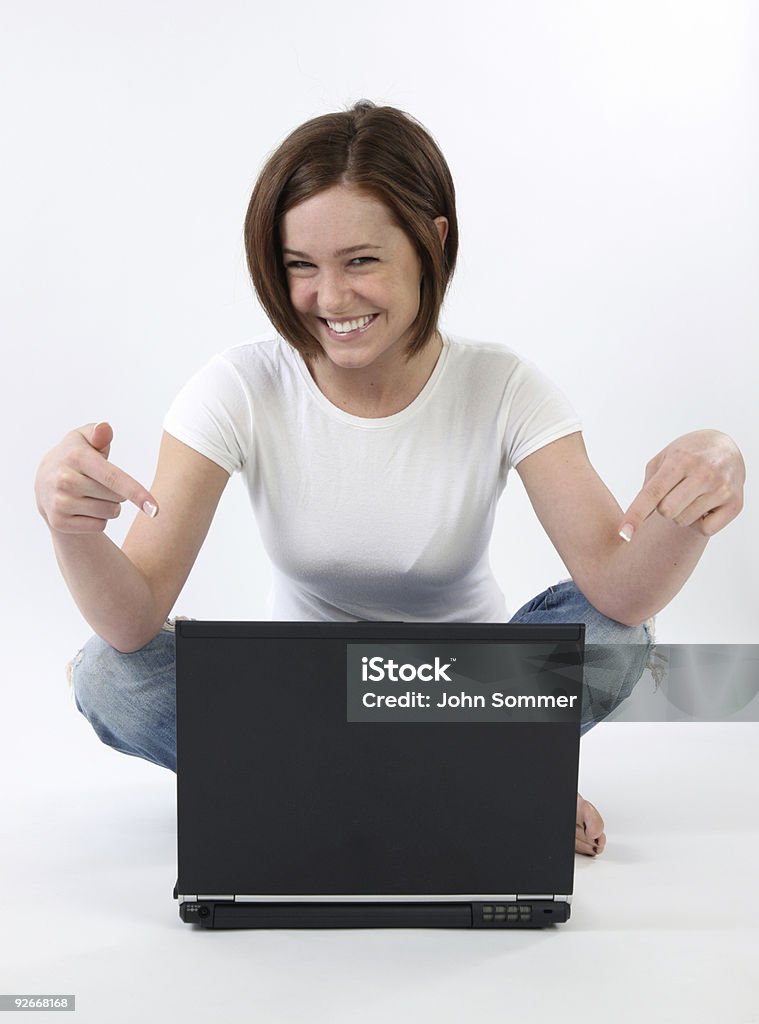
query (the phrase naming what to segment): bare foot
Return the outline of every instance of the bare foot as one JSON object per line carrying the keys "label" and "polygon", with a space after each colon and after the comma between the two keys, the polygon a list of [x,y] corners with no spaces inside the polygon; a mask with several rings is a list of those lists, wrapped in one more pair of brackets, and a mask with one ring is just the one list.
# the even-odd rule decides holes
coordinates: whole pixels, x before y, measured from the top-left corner
{"label": "bare foot", "polygon": [[604,850],[606,843],[603,819],[595,806],[585,799],[578,792],[577,803],[575,852],[594,857]]}

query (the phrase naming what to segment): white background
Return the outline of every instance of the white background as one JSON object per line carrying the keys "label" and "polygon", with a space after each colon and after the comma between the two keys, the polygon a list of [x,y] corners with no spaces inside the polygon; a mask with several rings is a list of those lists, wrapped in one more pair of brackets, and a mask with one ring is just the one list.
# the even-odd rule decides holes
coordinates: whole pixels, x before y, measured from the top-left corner
{"label": "white background", "polygon": [[[590,458],[623,507],[636,496],[647,460],[685,431],[707,426],[731,433],[743,450],[748,470],[746,509],[709,547],[689,583],[657,620],[661,642],[758,643],[756,584],[759,565],[752,492],[759,438],[756,398],[759,326],[759,24],[756,4],[735,1],[539,2],[339,2],[270,4],[165,0],[36,2],[9,0],[0,16],[0,123],[4,154],[0,169],[2,347],[4,368],[2,541],[5,717],[3,754],[12,797],[32,817],[39,794],[60,807],[57,784],[70,793],[101,785],[94,800],[109,801],[110,781],[169,777],[97,747],[84,722],[74,721],[62,667],[89,634],[58,574],[47,532],[34,507],[32,479],[41,456],[75,425],[106,418],[114,425],[113,461],[150,485],[165,408],[189,375],[215,352],[267,329],[245,273],[242,224],[250,192],[266,155],[301,121],[366,98],[407,109],[433,133],[448,159],[457,186],[461,239],[459,267],[443,316],[443,328],[474,338],[503,341],[538,364],[566,391],[583,419]],[[211,533],[175,611],[197,618],[262,618],[269,570],[239,481],[228,487]],[[492,548],[492,562],[512,610],[565,573],[534,517],[515,474],[503,500]],[[590,986],[585,1009],[596,1017],[610,1008],[594,1004]],[[132,513],[108,529],[120,541]],[[23,845],[11,867],[33,862]],[[67,840],[78,850],[82,833],[71,828]]]}

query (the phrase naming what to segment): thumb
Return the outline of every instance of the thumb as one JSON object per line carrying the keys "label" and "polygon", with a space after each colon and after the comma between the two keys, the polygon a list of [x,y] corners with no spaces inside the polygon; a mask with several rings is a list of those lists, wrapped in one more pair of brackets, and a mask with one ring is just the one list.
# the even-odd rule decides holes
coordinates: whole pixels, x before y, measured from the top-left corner
{"label": "thumb", "polygon": [[108,458],[111,443],[113,439],[113,429],[107,421],[99,421],[93,425],[88,439],[90,444],[106,458]]}

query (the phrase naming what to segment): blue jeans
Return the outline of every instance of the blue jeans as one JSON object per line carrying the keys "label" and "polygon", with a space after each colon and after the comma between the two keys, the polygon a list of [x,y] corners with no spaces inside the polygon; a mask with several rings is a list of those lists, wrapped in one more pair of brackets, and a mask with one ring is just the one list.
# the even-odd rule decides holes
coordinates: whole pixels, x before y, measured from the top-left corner
{"label": "blue jeans", "polygon": [[[144,648],[132,653],[119,653],[96,635],[76,655],[70,667],[76,706],[89,721],[101,741],[121,752],[146,759],[174,771],[176,766],[175,701],[175,653],[174,626],[168,622]],[[510,621],[516,623],[586,623],[586,652],[581,723],[582,734],[609,715],[632,691],[648,663],[654,637],[648,624],[633,628],[607,618],[590,605],[570,579],[552,586],[519,609]]]}

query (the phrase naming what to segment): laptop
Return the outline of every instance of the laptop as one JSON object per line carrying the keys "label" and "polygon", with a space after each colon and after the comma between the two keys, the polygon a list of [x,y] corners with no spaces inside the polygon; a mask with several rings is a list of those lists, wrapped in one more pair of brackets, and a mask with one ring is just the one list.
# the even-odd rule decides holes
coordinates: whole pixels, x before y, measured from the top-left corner
{"label": "laptop", "polygon": [[568,921],[572,896],[585,625],[537,625],[382,622],[220,622],[181,620],[176,622],[178,879],[174,892],[182,921],[206,928],[330,928],[351,927],[536,928]]}

